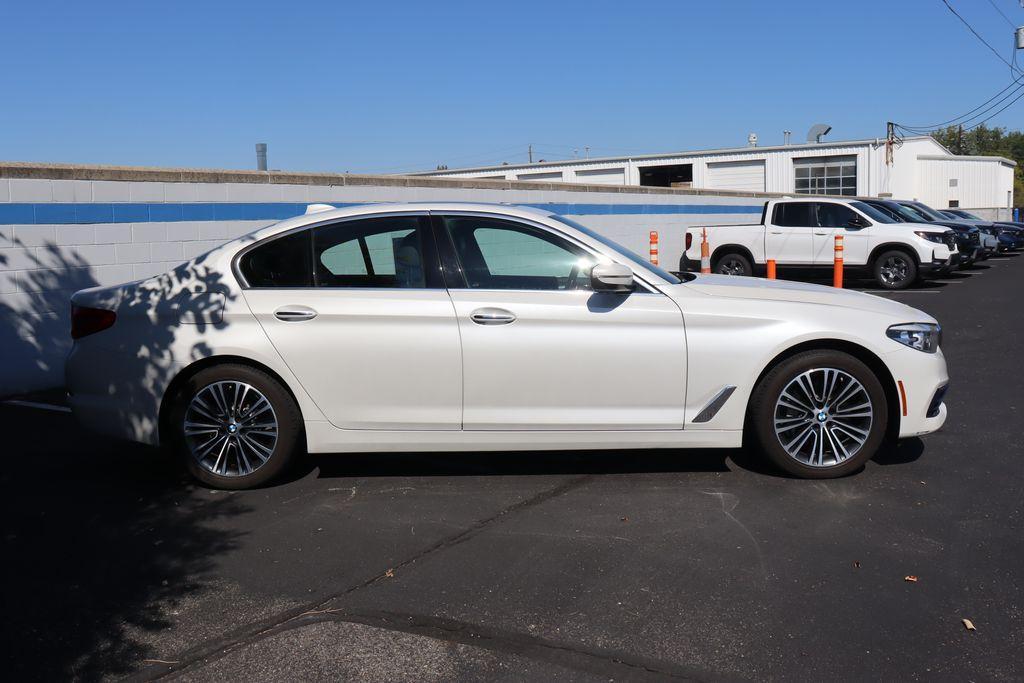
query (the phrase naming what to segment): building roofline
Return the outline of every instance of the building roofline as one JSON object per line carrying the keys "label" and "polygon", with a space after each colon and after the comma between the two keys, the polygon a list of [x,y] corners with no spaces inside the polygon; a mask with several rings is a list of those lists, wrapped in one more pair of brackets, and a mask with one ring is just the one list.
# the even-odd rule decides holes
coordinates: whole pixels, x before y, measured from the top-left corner
{"label": "building roofline", "polygon": [[[507,164],[416,172],[403,174],[411,176],[442,176],[455,173],[480,172],[488,172],[512,169],[536,168],[540,169],[544,168],[577,164],[587,165],[669,158],[692,157],[733,154],[747,152],[768,152],[784,150],[803,150],[826,149],[835,147],[877,145],[883,144],[883,139],[879,138],[845,141],[833,141],[818,143],[804,143],[756,147],[745,146],[741,147],[645,154],[549,161],[519,164]],[[913,136],[904,140],[934,139],[929,136]]]}
{"label": "building roofline", "polygon": [[1012,167],[1016,167],[1017,163],[1010,159],[1001,156],[983,155],[934,155],[922,154],[917,156],[917,159],[922,160],[960,161],[996,161],[1007,164]]}

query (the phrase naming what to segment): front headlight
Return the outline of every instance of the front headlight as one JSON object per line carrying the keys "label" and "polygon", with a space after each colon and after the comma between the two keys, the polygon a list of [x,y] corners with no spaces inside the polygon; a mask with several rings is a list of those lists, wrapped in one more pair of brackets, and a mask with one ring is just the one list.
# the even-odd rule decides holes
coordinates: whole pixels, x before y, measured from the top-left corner
{"label": "front headlight", "polygon": [[938,324],[922,323],[906,323],[891,326],[886,330],[887,337],[907,346],[926,353],[935,353],[938,349],[941,342],[941,328]]}
{"label": "front headlight", "polygon": [[916,235],[928,241],[940,243],[944,243],[943,233],[939,233],[924,231],[915,231]]}

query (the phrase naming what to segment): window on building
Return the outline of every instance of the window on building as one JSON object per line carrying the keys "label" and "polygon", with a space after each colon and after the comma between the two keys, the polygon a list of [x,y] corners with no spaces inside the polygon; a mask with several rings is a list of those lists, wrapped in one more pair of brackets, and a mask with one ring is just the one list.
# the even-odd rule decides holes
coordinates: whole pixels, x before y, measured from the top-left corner
{"label": "window on building", "polygon": [[960,206],[959,201],[960,200],[950,200],[949,203],[949,208],[957,208]]}
{"label": "window on building", "polygon": [[836,156],[832,157],[803,158],[794,160],[795,192],[799,194],[819,194],[857,196],[856,156]]}
{"label": "window on building", "polygon": [[691,187],[693,179],[693,164],[677,164],[675,165],[647,166],[639,168],[640,186],[667,187]]}

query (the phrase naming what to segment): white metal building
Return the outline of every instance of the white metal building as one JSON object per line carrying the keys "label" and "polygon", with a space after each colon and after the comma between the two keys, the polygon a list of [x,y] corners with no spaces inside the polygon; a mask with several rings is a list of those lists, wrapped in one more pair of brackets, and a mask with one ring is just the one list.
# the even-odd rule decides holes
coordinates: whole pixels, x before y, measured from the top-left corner
{"label": "white metal building", "polygon": [[468,178],[640,186],[687,187],[711,190],[874,196],[889,196],[900,199],[917,199],[937,208],[1006,209],[1013,206],[1013,171],[1016,162],[1002,157],[956,156],[929,136],[905,138],[894,150],[893,164],[887,165],[884,139],[828,142],[682,152],[431,171],[414,175]]}

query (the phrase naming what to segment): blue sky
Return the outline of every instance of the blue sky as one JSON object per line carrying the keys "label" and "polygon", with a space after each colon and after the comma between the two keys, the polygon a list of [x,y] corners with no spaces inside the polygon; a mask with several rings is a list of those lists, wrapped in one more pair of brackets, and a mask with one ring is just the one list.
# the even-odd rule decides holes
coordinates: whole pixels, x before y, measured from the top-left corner
{"label": "blue sky", "polygon": [[[549,1],[473,2],[190,2],[63,2],[8,0],[0,12],[0,159],[141,165],[246,168],[254,166],[254,142],[268,141],[271,167],[291,170],[385,172],[524,161],[531,141],[541,159],[569,158],[589,145],[593,156],[744,145],[749,131],[758,132],[762,144],[780,144],[784,128],[800,140],[814,122],[829,122],[835,140],[883,136],[885,120],[925,126],[968,111],[1011,82],[1009,72],[938,0],[654,2]],[[986,0],[949,0],[1005,57],[1010,55],[1012,29]],[[1024,128],[1023,100],[990,123]],[[1024,24],[1024,11],[1016,0],[992,0],[1015,24]]]}

